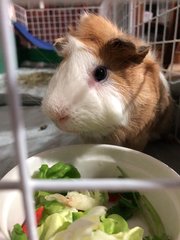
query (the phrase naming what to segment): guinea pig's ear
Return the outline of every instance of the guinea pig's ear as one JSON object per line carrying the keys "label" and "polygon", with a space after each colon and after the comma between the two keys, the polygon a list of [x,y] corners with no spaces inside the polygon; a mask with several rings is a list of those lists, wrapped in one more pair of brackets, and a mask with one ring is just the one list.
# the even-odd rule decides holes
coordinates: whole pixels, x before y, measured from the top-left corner
{"label": "guinea pig's ear", "polygon": [[147,54],[149,50],[149,46],[144,46],[136,47],[134,43],[128,40],[126,40],[118,38],[114,38],[107,42],[102,48],[100,52],[100,53],[102,57],[105,62],[111,62],[115,64],[116,66],[121,64],[121,66],[125,64],[133,63],[138,64],[142,62],[144,58]]}
{"label": "guinea pig's ear", "polygon": [[63,51],[64,47],[67,43],[67,39],[62,37],[63,38],[59,38],[55,40],[54,46],[56,50],[59,55],[63,55]]}
{"label": "guinea pig's ear", "polygon": [[116,38],[112,39],[107,42],[107,46],[109,46],[113,50],[117,51],[118,50],[122,50],[120,51],[126,50],[127,52],[128,48],[131,53],[132,51],[135,52],[136,48],[134,44],[131,41],[123,40],[119,38]]}
{"label": "guinea pig's ear", "polygon": [[134,55],[134,59],[132,59],[133,61],[137,63],[141,63],[145,57],[148,53],[150,49],[150,46],[146,45],[142,45],[144,46],[137,47],[135,57]]}

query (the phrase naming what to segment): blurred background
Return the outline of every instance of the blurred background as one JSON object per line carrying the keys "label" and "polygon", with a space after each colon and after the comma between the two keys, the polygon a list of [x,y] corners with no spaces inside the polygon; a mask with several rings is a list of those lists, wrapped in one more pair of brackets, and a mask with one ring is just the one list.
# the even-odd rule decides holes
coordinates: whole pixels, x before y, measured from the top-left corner
{"label": "blurred background", "polygon": [[[149,43],[156,54],[163,71],[170,84],[172,95],[176,103],[176,114],[174,118],[174,125],[173,140],[167,142],[159,141],[149,144],[145,150],[145,152],[164,162],[180,173],[180,1],[160,0],[155,1],[151,0],[136,0],[132,1],[114,0],[87,0],[83,1],[75,0],[28,1],[18,0],[13,0],[9,11],[12,23],[15,39],[18,67],[18,79],[19,93],[21,94],[22,106],[26,129],[29,156],[53,147],[72,144],[77,144],[82,141],[76,136],[62,132],[53,125],[50,120],[45,117],[41,110],[41,102],[47,87],[48,83],[57,67],[62,59],[55,51],[53,45],[54,40],[64,35],[68,30],[69,25],[76,26],[78,20],[81,14],[86,11],[102,15],[107,17],[125,31],[136,36],[144,39]],[[8,104],[5,81],[5,70],[2,52],[3,47],[0,43],[0,149],[0,165],[1,163],[0,178],[17,164],[14,158],[14,140],[12,136],[11,120],[9,115]]]}

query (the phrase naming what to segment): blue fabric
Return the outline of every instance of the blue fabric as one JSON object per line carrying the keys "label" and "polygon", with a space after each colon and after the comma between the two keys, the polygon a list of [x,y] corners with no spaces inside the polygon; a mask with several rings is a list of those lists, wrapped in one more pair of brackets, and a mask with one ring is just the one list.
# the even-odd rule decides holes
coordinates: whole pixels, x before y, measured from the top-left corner
{"label": "blue fabric", "polygon": [[53,45],[49,43],[39,39],[31,34],[28,30],[25,25],[19,22],[13,22],[13,24],[16,30],[28,41],[35,46],[41,49],[48,50],[55,50]]}

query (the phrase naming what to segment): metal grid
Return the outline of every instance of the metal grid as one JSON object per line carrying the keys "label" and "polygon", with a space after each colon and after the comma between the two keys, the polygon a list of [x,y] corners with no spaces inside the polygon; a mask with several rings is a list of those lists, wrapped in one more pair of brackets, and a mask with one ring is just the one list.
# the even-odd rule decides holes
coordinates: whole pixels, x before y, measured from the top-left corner
{"label": "metal grid", "polygon": [[133,1],[119,2],[118,10],[116,21],[117,25],[134,36],[139,37],[143,39],[150,44],[154,53],[157,57],[157,59],[161,66],[162,71],[169,82],[172,92],[175,96],[176,100],[176,109],[177,107],[176,115],[174,135],[178,142],[180,142],[180,0],[156,0],[158,1],[150,0],[135,0]]}
{"label": "metal grid", "polygon": [[26,26],[28,26],[27,16],[26,14],[26,10],[22,7],[18,5],[15,4],[14,7],[16,20],[21,23],[25,25]]}
{"label": "metal grid", "polygon": [[[119,16],[117,20],[117,24],[130,33],[147,41],[153,48],[165,73],[169,73],[167,75],[169,80],[173,80],[173,73],[178,75],[180,78],[180,71],[173,70],[173,63],[180,63],[180,35],[179,31],[180,27],[180,19],[179,15],[180,9],[180,1],[178,0],[173,1],[165,0],[164,1],[160,0],[155,1],[151,0],[147,1],[148,0],[135,0],[135,1],[123,3],[120,3],[120,7]],[[168,47],[170,52],[169,59],[165,59],[167,52]]]}
{"label": "metal grid", "polygon": [[[101,14],[106,16],[112,20],[114,18],[115,21],[115,9],[113,9],[114,5],[115,4],[108,0],[102,0],[98,4],[94,2],[89,5],[87,0],[83,3],[79,3],[75,5],[71,4],[69,6],[65,5],[61,5],[55,8],[51,6],[40,8],[34,8],[33,4],[28,7],[30,8],[25,8],[26,6],[23,7],[17,4],[14,4],[16,19],[20,23],[24,24],[32,35],[47,42],[54,43],[54,40],[63,36],[67,32],[70,25],[75,27],[77,22],[84,11],[85,11],[97,14]],[[34,47],[28,43],[26,45],[31,48]]]}
{"label": "metal grid", "polygon": [[[17,67],[15,46],[12,26],[8,14],[10,0],[0,0],[0,18],[1,40],[3,45],[4,55],[4,59],[6,67],[7,81],[7,93],[9,97],[10,112],[10,116],[12,120],[12,126],[15,142],[15,150],[16,158],[18,161],[19,166],[20,180],[15,182],[0,182],[0,189],[20,189],[23,193],[23,197],[28,226],[31,230],[29,233],[29,240],[37,240],[37,234],[35,225],[35,221],[33,199],[33,191],[38,189],[47,190],[57,190],[86,189],[113,190],[119,191],[128,190],[150,190],[155,189],[180,188],[180,181],[171,181],[160,179],[147,180],[129,179],[123,179],[119,180],[115,179],[101,180],[97,179],[81,181],[81,180],[70,181],[66,180],[62,182],[58,181],[45,181],[32,180],[28,174],[25,158],[27,160],[27,147],[25,139],[25,129],[20,106],[20,101],[17,89],[16,80],[16,71]],[[123,13],[125,13],[121,19],[123,27],[131,33],[133,33],[137,36],[141,36],[145,38],[145,22],[142,22],[140,9],[145,9],[145,2],[140,1],[124,3],[116,1],[115,5],[111,5],[116,10],[119,3],[118,9],[122,9]],[[166,40],[164,32],[162,41],[153,41],[152,43],[156,46],[160,44],[162,45],[162,55],[165,54],[165,44],[168,44],[170,40]],[[174,62],[176,44],[179,40],[176,35],[178,30],[175,30],[174,36],[173,47],[171,55],[171,66]],[[155,19],[155,23],[158,27],[158,22],[161,16],[165,16],[164,14],[160,14],[159,6],[157,12]],[[179,12],[179,4],[177,0],[177,6],[172,8],[170,12],[175,10]],[[150,43],[150,30],[147,31],[147,39]],[[178,23],[178,19],[176,16],[175,25],[176,29],[178,29],[177,25]],[[154,38],[157,37],[158,30],[156,29]],[[168,7],[169,1],[166,1],[166,11]],[[152,9],[152,0],[150,2],[149,8]],[[147,25],[151,24],[150,19]],[[114,16],[113,21],[117,20]],[[136,11],[133,10],[135,5]],[[134,29],[132,27],[135,22]],[[125,6],[122,8],[122,4]],[[166,72],[170,72],[168,69]],[[138,14],[136,14],[137,10]],[[130,17],[128,17],[130,13]]]}
{"label": "metal grid", "polygon": [[67,32],[69,24],[70,25],[75,26],[75,25],[83,11],[85,10],[95,12],[93,13],[98,13],[98,8],[96,7],[89,8],[81,7],[73,7],[75,8],[46,9],[43,11],[39,9],[37,10],[31,9],[33,10],[27,10],[28,27],[30,32],[35,36],[46,41],[53,43],[55,39],[62,36]]}
{"label": "metal grid", "polygon": [[17,20],[18,21],[26,25],[28,29],[32,34],[40,39],[53,43],[55,39],[56,39],[62,36],[67,32],[69,24],[70,25],[75,26],[81,14],[85,11],[95,13],[99,13],[100,7],[101,6],[85,6],[87,5],[82,6],[54,8],[38,9],[27,9],[23,8],[18,5],[15,5],[16,16]]}

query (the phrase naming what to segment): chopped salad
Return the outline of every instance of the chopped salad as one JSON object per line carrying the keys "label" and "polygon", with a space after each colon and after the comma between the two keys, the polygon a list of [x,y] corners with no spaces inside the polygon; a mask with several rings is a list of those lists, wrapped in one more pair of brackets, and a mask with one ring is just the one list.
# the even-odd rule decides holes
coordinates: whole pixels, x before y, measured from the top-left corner
{"label": "chopped salad", "polygon": [[[161,220],[153,206],[146,197],[138,192],[112,193],[96,191],[74,191],[57,193],[41,191],[37,191],[34,196],[36,209],[36,215],[37,229],[39,240],[170,240],[166,234]],[[32,178],[43,179],[81,178],[81,176],[78,170],[72,165],[59,162],[50,167],[44,163],[33,175]],[[11,240],[28,240],[28,230],[26,221],[22,224],[16,224],[11,232]],[[145,236],[143,228],[138,226],[130,228],[127,221],[132,218],[137,213],[142,215],[149,227],[151,235]],[[128,177],[121,171],[121,177]]]}

